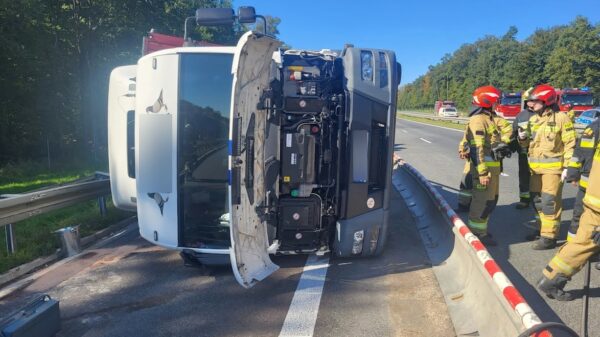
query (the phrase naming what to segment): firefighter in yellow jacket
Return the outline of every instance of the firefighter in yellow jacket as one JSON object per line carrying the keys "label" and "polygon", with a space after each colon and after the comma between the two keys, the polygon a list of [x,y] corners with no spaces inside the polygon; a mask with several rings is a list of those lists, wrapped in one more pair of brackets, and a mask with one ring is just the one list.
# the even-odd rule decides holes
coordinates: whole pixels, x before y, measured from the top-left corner
{"label": "firefighter in yellow jacket", "polygon": [[492,86],[485,86],[476,89],[473,94],[473,103],[477,108],[470,113],[470,119],[466,131],[466,139],[469,144],[469,157],[470,173],[473,187],[471,204],[469,210],[468,225],[472,232],[486,245],[495,245],[496,243],[488,232],[488,220],[498,201],[500,166],[500,161],[493,156],[492,150],[502,143],[500,130],[494,122],[493,106],[497,103],[501,93],[498,89]]}
{"label": "firefighter in yellow jacket", "polygon": [[562,209],[562,192],[563,182],[566,176],[567,168],[575,147],[576,139],[574,128],[572,123],[566,114],[559,113],[556,105],[557,97],[555,89],[549,85],[543,84],[535,87],[531,93],[529,99],[532,103],[533,110],[536,114],[530,118],[526,130],[519,131],[518,138],[522,146],[528,146],[528,159],[531,172],[530,190],[534,203],[534,208],[540,217],[540,237],[531,247],[536,250],[550,249],[555,247],[560,225]]}
{"label": "firefighter in yellow jacket", "polygon": [[596,146],[589,178],[589,183],[583,201],[584,210],[579,223],[579,227],[574,238],[562,246],[543,271],[543,277],[538,283],[538,288],[545,293],[548,297],[556,299],[560,301],[568,301],[573,299],[572,294],[568,293],[563,290],[568,280],[583,267],[587,260],[593,255],[600,252],[600,147]]}
{"label": "firefighter in yellow jacket", "polygon": [[[458,205],[457,212],[468,212],[471,201],[473,185],[472,184],[472,177],[470,173],[470,161],[469,157],[470,149],[470,145],[467,139],[467,134],[469,129],[467,124],[463,137],[460,141],[458,151],[460,159],[465,160],[465,164],[459,187],[458,200]],[[511,124],[505,119],[495,114],[495,111],[493,114],[493,120],[501,134],[501,141],[505,144],[510,144],[513,139],[513,130]]]}

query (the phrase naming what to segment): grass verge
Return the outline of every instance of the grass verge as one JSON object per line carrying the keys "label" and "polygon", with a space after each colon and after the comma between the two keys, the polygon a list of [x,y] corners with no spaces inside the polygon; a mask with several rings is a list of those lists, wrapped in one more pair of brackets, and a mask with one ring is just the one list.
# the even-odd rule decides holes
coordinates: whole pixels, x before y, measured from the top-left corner
{"label": "grass verge", "polygon": [[6,248],[6,240],[3,227],[0,227],[0,274],[11,269],[40,257],[52,254],[60,247],[60,242],[54,231],[67,226],[79,225],[80,236],[84,237],[94,233],[132,215],[131,213],[115,209],[111,199],[107,197],[107,213],[105,217],[100,216],[97,200],[92,200],[58,210],[13,224],[13,229],[16,239],[16,252],[12,255],[8,255]]}
{"label": "grass verge", "polygon": [[434,120],[426,118],[416,117],[399,114],[398,113],[398,118],[406,120],[414,121],[428,124],[433,125],[446,127],[455,129],[459,130],[463,130],[465,129],[465,125],[461,124],[459,124],[447,121],[438,120]]}
{"label": "grass verge", "polygon": [[79,163],[64,164],[58,165],[51,169],[41,163],[29,161],[13,164],[6,164],[0,168],[0,194],[17,194],[39,189],[48,186],[67,183],[84,177],[93,175],[95,170],[92,166]]}

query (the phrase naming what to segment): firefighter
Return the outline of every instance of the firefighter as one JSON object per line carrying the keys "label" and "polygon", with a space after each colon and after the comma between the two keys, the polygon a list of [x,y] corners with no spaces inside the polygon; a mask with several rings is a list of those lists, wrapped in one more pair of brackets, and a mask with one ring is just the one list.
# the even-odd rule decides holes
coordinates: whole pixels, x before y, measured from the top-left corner
{"label": "firefighter", "polygon": [[521,146],[517,140],[516,140],[519,129],[523,130],[527,128],[529,119],[535,114],[531,108],[532,103],[528,99],[530,92],[534,89],[531,87],[522,94],[523,103],[523,109],[516,117],[513,122],[513,128],[515,148],[516,152],[518,152],[518,166],[519,188],[519,197],[520,201],[514,206],[518,209],[525,209],[529,206],[531,199],[529,187],[530,181],[530,175],[531,175],[527,158],[528,148]]}
{"label": "firefighter", "polygon": [[575,236],[579,225],[579,221],[583,211],[583,205],[582,201],[588,185],[589,175],[593,160],[594,151],[597,147],[600,139],[600,120],[597,119],[584,130],[568,166],[567,171],[566,182],[572,182],[579,185],[578,192],[574,203],[572,220],[568,232],[567,241],[571,241]]}
{"label": "firefighter", "polygon": [[574,128],[569,118],[564,113],[557,113],[558,109],[556,104],[557,96],[554,88],[546,83],[535,87],[531,92],[529,98],[532,103],[532,108],[535,113],[529,120],[526,130],[519,131],[518,136],[521,146],[528,147],[528,160],[531,172],[530,192],[533,198],[533,206],[540,219],[540,237],[531,247],[536,250],[550,249],[556,247],[556,240],[559,230],[562,207],[562,192],[563,182],[566,176],[568,164],[572,156],[576,140]]}
{"label": "firefighter", "polygon": [[495,116],[493,109],[501,94],[500,90],[492,86],[483,86],[475,90],[473,94],[473,103],[477,108],[471,112],[466,132],[466,139],[469,143],[469,161],[472,186],[472,199],[469,209],[468,226],[483,244],[492,246],[497,244],[488,231],[488,220],[498,201],[500,163],[494,156],[491,150],[498,147],[501,143],[501,133],[494,121]]}
{"label": "firefighter", "polygon": [[[459,158],[465,160],[465,163],[461,180],[459,187],[458,200],[458,206],[455,210],[458,212],[468,212],[472,196],[472,177],[470,173],[470,161],[469,157],[470,147],[468,139],[467,141],[468,124],[463,135],[463,136],[459,144]],[[510,144],[513,140],[513,133],[511,124],[505,119],[499,116],[494,112],[492,112],[493,120],[501,134],[501,141],[505,144]]]}
{"label": "firefighter", "polygon": [[583,213],[580,220],[580,224],[575,237],[563,245],[556,254],[550,261],[543,271],[543,276],[538,283],[538,288],[549,297],[562,301],[568,301],[573,299],[572,294],[568,293],[563,290],[567,282],[576,273],[580,270],[589,258],[600,251],[600,147],[596,146],[592,161],[592,165],[589,177],[589,183],[583,201]]}

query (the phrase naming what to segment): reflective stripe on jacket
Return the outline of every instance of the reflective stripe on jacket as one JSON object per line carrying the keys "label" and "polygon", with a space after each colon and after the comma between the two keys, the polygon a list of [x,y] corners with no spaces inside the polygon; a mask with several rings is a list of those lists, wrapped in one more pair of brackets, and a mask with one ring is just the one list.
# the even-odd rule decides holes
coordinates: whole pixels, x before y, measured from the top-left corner
{"label": "reflective stripe on jacket", "polygon": [[536,114],[529,119],[527,130],[529,135],[528,139],[519,141],[524,146],[528,146],[528,158],[531,170],[538,174],[560,174],[563,168],[567,167],[574,151],[576,140],[575,132],[573,125],[565,113],[557,113],[548,108],[547,110],[540,114]]}

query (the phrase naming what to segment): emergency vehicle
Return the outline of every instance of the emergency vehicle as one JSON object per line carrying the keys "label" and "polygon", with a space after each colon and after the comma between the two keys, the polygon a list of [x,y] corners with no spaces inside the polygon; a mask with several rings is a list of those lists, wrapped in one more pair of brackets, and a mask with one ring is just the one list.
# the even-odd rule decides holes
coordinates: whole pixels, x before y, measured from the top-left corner
{"label": "emergency vehicle", "polygon": [[498,115],[506,119],[514,119],[521,110],[521,92],[515,93],[503,93],[501,98],[499,104],[497,104],[495,110]]}
{"label": "emergency vehicle", "polygon": [[453,101],[447,100],[441,101],[443,100],[439,100],[435,102],[434,107],[434,114],[439,115],[440,113],[440,109],[445,108],[456,108],[455,102]]}
{"label": "emergency vehicle", "polygon": [[[140,235],[154,244],[181,251],[204,264],[230,263],[240,285],[249,287],[279,269],[270,259],[270,254],[323,254],[330,252],[338,256],[370,256],[382,254],[387,237],[390,212],[392,158],[394,139],[397,89],[401,74],[393,51],[347,46],[339,52],[279,49],[281,42],[265,34],[246,32],[235,46],[178,47],[156,51],[142,57],[137,64],[115,68],[110,77],[108,118],[109,128],[109,158],[113,201],[116,207],[137,211]],[[252,7],[241,7],[236,17],[231,9],[198,9],[195,18],[198,24],[252,22],[258,17]]]}
{"label": "emergency vehicle", "polygon": [[575,117],[579,116],[583,111],[588,110],[594,108],[594,101],[593,94],[588,87],[584,87],[580,88],[572,88],[556,89],[560,111],[569,111],[568,105],[572,105],[572,109],[576,112]]}

